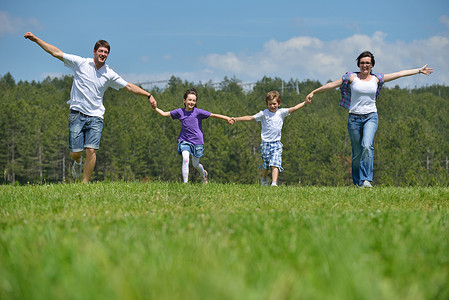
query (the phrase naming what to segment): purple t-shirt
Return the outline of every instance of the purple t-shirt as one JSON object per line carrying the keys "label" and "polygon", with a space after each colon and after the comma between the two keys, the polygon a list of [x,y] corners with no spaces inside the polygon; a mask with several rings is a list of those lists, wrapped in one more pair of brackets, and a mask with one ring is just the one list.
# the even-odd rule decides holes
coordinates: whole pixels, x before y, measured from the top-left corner
{"label": "purple t-shirt", "polygon": [[191,111],[187,111],[183,108],[179,108],[170,112],[172,119],[179,119],[182,125],[181,132],[179,136],[178,141],[185,141],[190,143],[194,145],[199,145],[204,144],[203,134],[202,129],[202,120],[207,118],[212,114],[209,112],[201,109],[195,108]]}

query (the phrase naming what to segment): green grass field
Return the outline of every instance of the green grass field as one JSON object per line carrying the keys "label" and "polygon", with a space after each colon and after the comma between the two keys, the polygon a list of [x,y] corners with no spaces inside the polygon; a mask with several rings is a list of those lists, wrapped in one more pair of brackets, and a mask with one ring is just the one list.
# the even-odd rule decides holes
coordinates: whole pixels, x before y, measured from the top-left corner
{"label": "green grass field", "polygon": [[196,184],[188,185],[162,182],[142,183],[111,182],[88,184],[59,184],[39,186],[0,186],[0,299],[295,299],[449,299],[449,188],[409,188],[377,187],[373,189],[359,189],[351,187],[304,187],[282,186],[275,188],[252,185]]}

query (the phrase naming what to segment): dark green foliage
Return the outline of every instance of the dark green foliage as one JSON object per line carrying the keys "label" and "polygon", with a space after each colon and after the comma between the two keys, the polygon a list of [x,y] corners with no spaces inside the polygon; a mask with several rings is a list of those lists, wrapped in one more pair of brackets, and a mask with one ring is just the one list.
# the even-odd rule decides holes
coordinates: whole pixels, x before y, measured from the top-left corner
{"label": "dark green foliage", "polygon": [[[430,86],[411,90],[388,86],[383,89],[377,103],[380,117],[379,126],[375,139],[374,184],[401,186],[417,185],[432,186],[449,186],[449,86]],[[0,165],[3,175],[0,179],[0,183],[36,183],[70,181],[67,118],[72,76],[55,79],[48,78],[41,82],[17,82],[9,73],[0,78],[1,132]],[[106,108],[105,123],[100,149],[97,153],[97,163],[92,180],[156,180],[181,181],[181,157],[176,153],[177,139],[181,127],[179,121],[161,117],[154,112],[146,99],[135,96],[123,90],[117,91],[110,89],[105,93],[104,102]],[[294,113],[285,119],[282,137],[284,146],[283,163],[285,170],[280,176],[280,183],[291,185],[330,185],[334,186],[351,185],[351,148],[347,130],[347,110],[339,106],[340,92],[336,90],[315,96],[312,104]],[[238,79],[225,77],[221,84],[204,83],[196,84],[172,77],[165,89],[157,89],[152,91],[161,109],[169,111],[183,106],[182,99],[185,89],[196,87],[199,94],[198,107],[217,114],[232,116],[252,115],[266,108],[264,96],[269,90],[279,90],[282,94],[282,107],[290,107],[305,100],[306,94],[322,84],[311,80],[283,82],[280,78],[264,77],[250,88],[244,88]],[[205,141],[205,155],[200,161],[209,172],[210,180],[217,182],[244,183],[252,184],[258,183],[260,176],[260,124],[256,122],[239,122],[232,126],[223,120],[210,118],[203,122]],[[195,182],[201,181],[198,172],[191,166],[190,180]]]}

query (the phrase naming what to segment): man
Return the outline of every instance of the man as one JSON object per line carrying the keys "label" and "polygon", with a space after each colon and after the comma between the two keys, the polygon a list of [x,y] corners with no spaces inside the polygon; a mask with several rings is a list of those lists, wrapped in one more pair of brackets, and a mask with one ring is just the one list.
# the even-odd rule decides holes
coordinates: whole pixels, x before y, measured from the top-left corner
{"label": "man", "polygon": [[37,37],[32,32],[26,32],[24,37],[36,43],[45,51],[54,57],[64,62],[65,66],[74,71],[74,79],[71,91],[70,99],[69,134],[69,145],[70,155],[74,162],[72,168],[72,173],[74,177],[79,177],[81,172],[82,156],[83,149],[86,149],[86,158],[84,164],[84,172],[83,183],[88,183],[96,163],[96,151],[99,147],[103,125],[103,120],[105,109],[103,105],[103,97],[105,90],[109,87],[117,89],[124,88],[131,93],[144,96],[148,98],[153,108],[157,106],[156,100],[150,93],[131,83],[127,82],[111,69],[105,63],[110,51],[110,44],[106,41],[100,40],[94,45],[93,58],[82,58],[78,56],[64,53],[58,48],[45,42]]}

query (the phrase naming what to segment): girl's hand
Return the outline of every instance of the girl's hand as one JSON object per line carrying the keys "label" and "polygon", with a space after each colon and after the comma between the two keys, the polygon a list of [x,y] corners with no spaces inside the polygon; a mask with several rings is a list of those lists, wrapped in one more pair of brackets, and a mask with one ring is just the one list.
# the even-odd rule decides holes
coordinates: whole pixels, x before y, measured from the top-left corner
{"label": "girl's hand", "polygon": [[149,101],[153,109],[156,109],[157,107],[157,102],[153,96],[153,95],[150,94],[148,98]]}

